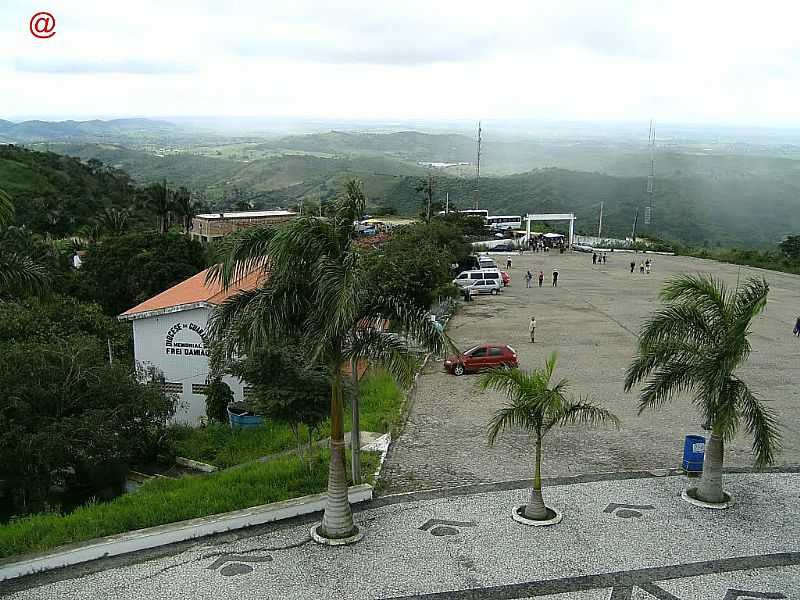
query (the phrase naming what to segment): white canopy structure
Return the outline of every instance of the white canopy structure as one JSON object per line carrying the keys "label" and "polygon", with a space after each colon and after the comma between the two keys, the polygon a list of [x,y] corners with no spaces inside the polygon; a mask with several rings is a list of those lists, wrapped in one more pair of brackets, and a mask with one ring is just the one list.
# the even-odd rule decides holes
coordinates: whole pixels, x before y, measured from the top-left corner
{"label": "white canopy structure", "polygon": [[530,239],[531,227],[531,221],[560,221],[569,220],[569,248],[573,246],[575,214],[573,213],[553,213],[551,214],[528,214],[523,219],[526,225],[526,233],[527,239]]}

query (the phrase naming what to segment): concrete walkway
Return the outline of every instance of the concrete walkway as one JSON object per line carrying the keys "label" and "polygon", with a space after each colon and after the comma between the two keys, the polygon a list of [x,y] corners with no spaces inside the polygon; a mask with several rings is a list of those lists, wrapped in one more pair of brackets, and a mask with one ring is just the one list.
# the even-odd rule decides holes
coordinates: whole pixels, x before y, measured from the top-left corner
{"label": "concrete walkway", "polygon": [[309,520],[271,526],[242,539],[214,538],[155,559],[128,559],[128,564],[94,565],[102,571],[80,577],[76,571],[35,577],[6,585],[14,600],[141,599],[243,600],[340,598],[345,599],[497,599],[551,596],[559,600],[630,599],[673,599],[800,598],[800,524],[796,517],[800,473],[727,474],[726,487],[737,503],[725,512],[692,507],[679,498],[686,481],[683,476],[656,477],[623,475],[602,476],[596,481],[551,485],[544,491],[548,504],[564,513],[563,523],[549,528],[526,527],[511,520],[511,507],[526,500],[528,481],[383,497],[355,514],[366,533],[363,542],[345,548],[322,547],[309,541]]}

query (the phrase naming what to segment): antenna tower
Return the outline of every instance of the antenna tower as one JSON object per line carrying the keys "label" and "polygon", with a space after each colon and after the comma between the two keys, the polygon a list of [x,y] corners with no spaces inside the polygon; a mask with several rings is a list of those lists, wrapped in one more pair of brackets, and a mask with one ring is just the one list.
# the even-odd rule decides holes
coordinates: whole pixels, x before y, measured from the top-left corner
{"label": "antenna tower", "polygon": [[476,186],[473,209],[478,209],[480,202],[480,170],[481,148],[481,123],[479,120],[478,127],[477,150],[476,177]]}
{"label": "antenna tower", "polygon": [[655,137],[655,127],[651,118],[648,140],[648,144],[650,149],[650,173],[647,179],[647,192],[649,201],[645,211],[645,224],[650,225],[654,219],[654,199],[655,195],[654,178],[654,163]]}

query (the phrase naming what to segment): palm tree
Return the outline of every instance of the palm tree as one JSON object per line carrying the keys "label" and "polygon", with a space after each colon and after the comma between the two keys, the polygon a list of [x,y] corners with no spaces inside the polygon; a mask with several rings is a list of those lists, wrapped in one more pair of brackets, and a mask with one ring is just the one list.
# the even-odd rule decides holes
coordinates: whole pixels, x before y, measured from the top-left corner
{"label": "palm tree", "polygon": [[[40,265],[29,258],[16,253],[6,251],[0,246],[0,295],[16,292],[39,292],[45,289],[47,282],[46,270]],[[0,227],[6,225],[12,218],[14,211],[14,205],[8,193],[0,188]]]}
{"label": "palm tree", "polygon": [[192,200],[191,193],[187,188],[182,186],[174,194],[173,207],[177,215],[181,216],[184,234],[188,234],[191,227],[191,222],[197,211],[197,203]]}
{"label": "palm tree", "polygon": [[644,325],[639,335],[638,354],[629,366],[624,389],[629,392],[635,384],[648,379],[640,395],[639,414],[650,408],[657,408],[681,393],[694,391],[693,401],[711,432],[705,451],[703,470],[698,487],[687,490],[688,495],[706,503],[723,504],[727,496],[722,487],[724,444],[733,438],[742,420],[748,433],[753,436],[753,451],[759,466],[772,463],[780,442],[777,419],[735,373],[748,357],[751,347],[748,339],[751,321],[764,309],[769,288],[766,281],[753,278],[732,291],[720,281],[708,275],[687,275],[675,278],[668,282],[660,294],[666,306],[654,314]]}
{"label": "palm tree", "polygon": [[[354,243],[355,230],[354,223],[364,212],[364,194],[352,194],[354,187],[348,186],[349,194],[337,202],[331,218],[301,217],[279,228],[252,228],[244,230],[224,241],[221,262],[209,275],[227,287],[254,269],[262,269],[269,278],[256,289],[240,292],[225,301],[212,315],[210,329],[212,340],[212,363],[219,366],[234,357],[252,353],[277,340],[293,340],[301,346],[309,364],[322,365],[331,380],[331,454],[325,511],[321,525],[315,528],[316,539],[344,539],[358,534],[349,505],[344,453],[342,366],[349,360],[366,360],[382,365],[404,385],[412,382],[419,358],[410,345],[414,341],[435,352],[445,349],[445,337],[430,323],[429,314],[400,299],[382,295],[374,289]],[[393,332],[385,332],[381,324],[391,322]]]}
{"label": "palm tree", "polygon": [[105,233],[114,236],[120,236],[127,232],[129,228],[129,220],[130,212],[126,209],[120,209],[109,207],[104,210],[95,220],[95,224],[99,227],[99,232]]}
{"label": "palm tree", "polygon": [[165,179],[160,183],[156,183],[149,186],[144,190],[143,201],[144,206],[156,215],[157,219],[157,227],[160,234],[167,232],[169,217],[173,208],[173,193],[168,186]]}
{"label": "palm tree", "polygon": [[518,427],[533,433],[535,437],[535,468],[534,483],[530,498],[521,516],[534,521],[543,521],[553,518],[555,512],[547,508],[544,502],[541,489],[541,467],[543,438],[553,427],[579,423],[594,426],[607,421],[619,425],[617,417],[607,410],[584,400],[570,401],[564,395],[570,383],[564,378],[551,385],[557,359],[554,352],[547,358],[545,369],[529,372],[522,370],[503,368],[490,371],[481,378],[479,384],[482,389],[492,389],[505,393],[510,402],[496,412],[489,426],[489,444],[493,445],[498,435],[507,428]]}

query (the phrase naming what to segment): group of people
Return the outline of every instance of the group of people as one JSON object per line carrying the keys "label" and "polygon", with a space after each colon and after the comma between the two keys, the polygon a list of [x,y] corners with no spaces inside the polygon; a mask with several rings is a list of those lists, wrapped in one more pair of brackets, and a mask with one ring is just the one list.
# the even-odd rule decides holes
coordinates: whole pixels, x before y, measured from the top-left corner
{"label": "group of people", "polygon": [[[649,258],[644,261],[640,261],[639,269],[641,274],[642,273],[650,274],[651,270],[651,262]],[[630,265],[630,272],[634,273],[636,266],[636,262],[631,260]]]}
{"label": "group of people", "polygon": [[599,254],[595,252],[593,255],[592,259],[593,261],[593,265],[598,264],[598,263],[605,264],[607,260],[606,253],[602,252]]}
{"label": "group of people", "polygon": [[[525,274],[526,285],[527,289],[532,287],[532,281],[535,277],[533,273],[529,270]],[[554,269],[552,273],[552,286],[557,287],[558,278],[559,274],[558,270]],[[543,284],[544,275],[543,271],[540,270],[538,273],[538,282],[540,288]]]}

